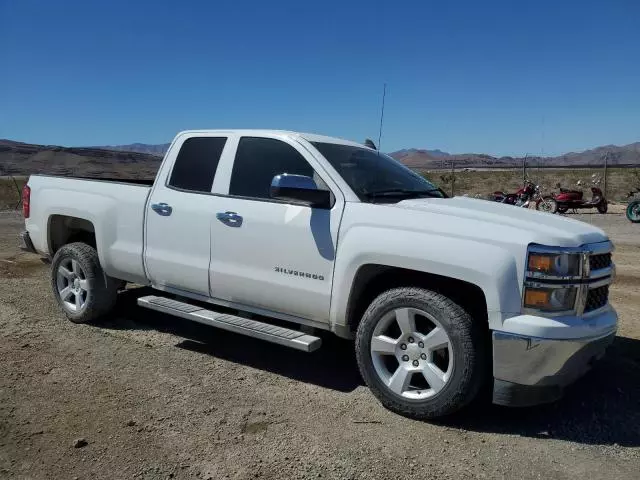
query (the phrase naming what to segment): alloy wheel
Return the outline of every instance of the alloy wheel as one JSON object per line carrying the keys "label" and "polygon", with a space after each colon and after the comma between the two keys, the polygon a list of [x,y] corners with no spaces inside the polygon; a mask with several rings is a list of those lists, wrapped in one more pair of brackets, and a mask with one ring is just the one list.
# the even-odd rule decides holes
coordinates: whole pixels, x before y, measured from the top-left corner
{"label": "alloy wheel", "polygon": [[432,316],[425,311],[413,308],[398,308],[381,317],[373,332],[370,350],[375,371],[381,381],[394,393],[407,399],[420,400],[437,396],[447,384],[453,371],[453,353],[451,340],[442,325]]}
{"label": "alloy wheel", "polygon": [[61,298],[63,307],[70,312],[79,313],[86,305],[89,293],[89,287],[85,272],[79,262],[72,258],[65,258],[59,265],[56,275],[56,282],[58,294]]}

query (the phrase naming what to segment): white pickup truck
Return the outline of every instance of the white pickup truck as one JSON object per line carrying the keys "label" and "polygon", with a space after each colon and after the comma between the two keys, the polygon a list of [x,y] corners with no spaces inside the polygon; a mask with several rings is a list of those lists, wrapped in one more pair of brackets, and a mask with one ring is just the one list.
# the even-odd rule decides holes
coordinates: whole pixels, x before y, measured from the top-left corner
{"label": "white pickup truck", "polygon": [[449,198],[431,183],[388,156],[357,143],[313,134],[260,130],[204,130],[178,133],[166,154],[153,183],[32,175],[23,191],[26,231],[21,235],[23,248],[51,258],[52,293],[71,322],[91,322],[110,313],[125,282],[152,286],[158,295],[141,297],[137,302],[143,307],[306,351],[321,347],[320,329],[354,341],[360,372],[373,393],[390,410],[416,418],[433,418],[449,414],[469,403],[484,385],[492,388],[494,403],[523,406],[559,399],[564,387],[583,374],[613,340],[617,327],[617,314],[608,302],[608,290],[614,276],[612,244],[600,229],[562,217],[464,197]]}

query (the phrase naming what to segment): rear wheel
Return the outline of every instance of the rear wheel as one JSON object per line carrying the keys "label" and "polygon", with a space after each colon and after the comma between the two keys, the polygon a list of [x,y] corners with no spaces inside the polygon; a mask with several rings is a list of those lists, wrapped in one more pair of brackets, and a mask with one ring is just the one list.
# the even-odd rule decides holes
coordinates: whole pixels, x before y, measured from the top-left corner
{"label": "rear wheel", "polygon": [[375,299],[364,314],[356,335],[356,354],[361,374],[371,390],[384,406],[397,413],[419,419],[435,418],[450,414],[468,404],[477,394],[484,378],[485,338],[482,330],[465,310],[445,296],[429,290],[414,288],[399,288],[385,292]]}
{"label": "rear wheel", "polygon": [[602,214],[606,214],[608,210],[608,203],[607,201],[603,199],[596,207],[598,212]]}
{"label": "rear wheel", "polygon": [[633,223],[640,223],[640,200],[636,200],[629,203],[626,210],[626,215],[629,221]]}
{"label": "rear wheel", "polygon": [[75,323],[84,323],[94,321],[109,313],[116,304],[119,281],[107,276],[100,265],[97,251],[91,246],[84,243],[76,242],[61,247],[56,253],[52,261],[51,278],[52,288],[55,298],[69,320]]}

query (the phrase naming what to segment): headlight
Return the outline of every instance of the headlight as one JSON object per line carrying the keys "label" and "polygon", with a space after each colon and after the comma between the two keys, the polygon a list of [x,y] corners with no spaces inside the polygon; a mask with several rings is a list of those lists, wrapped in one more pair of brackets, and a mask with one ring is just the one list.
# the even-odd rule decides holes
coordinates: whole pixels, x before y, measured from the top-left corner
{"label": "headlight", "polygon": [[527,253],[525,279],[522,303],[523,308],[535,312],[544,312],[550,315],[560,315],[576,311],[576,305],[580,296],[580,290],[584,274],[588,272],[588,265],[585,261],[586,257],[581,249],[571,249],[557,248],[540,245],[531,245]]}
{"label": "headlight", "polygon": [[533,251],[529,253],[527,264],[527,275],[533,277],[538,277],[579,278],[582,274],[582,255],[571,253],[545,253]]}
{"label": "headlight", "polygon": [[578,291],[578,287],[574,286],[565,286],[553,288],[541,287],[532,287],[526,286],[524,290],[524,300],[523,307],[549,312],[555,312],[572,311],[575,306],[576,298]]}

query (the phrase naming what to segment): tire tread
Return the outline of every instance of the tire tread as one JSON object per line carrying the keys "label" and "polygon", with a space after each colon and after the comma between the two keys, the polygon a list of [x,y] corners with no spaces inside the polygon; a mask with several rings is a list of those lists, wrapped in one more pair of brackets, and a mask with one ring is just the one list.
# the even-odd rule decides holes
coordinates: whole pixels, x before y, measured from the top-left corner
{"label": "tire tread", "polygon": [[[378,296],[370,305],[363,316],[356,335],[356,354],[361,374],[374,395],[390,410],[405,416],[418,419],[431,419],[449,415],[469,404],[478,394],[485,378],[486,351],[485,330],[460,306],[447,297],[437,292],[415,287],[403,287],[389,290]],[[384,391],[372,365],[369,369],[364,363],[370,361],[369,343],[365,337],[373,331],[378,318],[388,310],[387,306],[402,302],[412,304],[419,303],[430,306],[430,310],[436,310],[446,316],[454,331],[448,332],[449,336],[456,335],[464,352],[464,359],[461,372],[456,382],[462,387],[456,389],[449,395],[439,395],[432,399],[419,402],[404,401]]]}
{"label": "tire tread", "polygon": [[[75,323],[87,323],[96,321],[111,312],[115,306],[117,299],[118,280],[106,275],[101,267],[96,249],[88,244],[81,242],[74,242],[65,245],[58,250],[53,258],[51,272],[51,284],[55,298],[69,320]],[[62,259],[69,256],[80,262],[91,287],[91,292],[89,303],[79,315],[73,314],[62,307],[62,302],[57,291],[57,282],[56,278],[58,266]]]}

